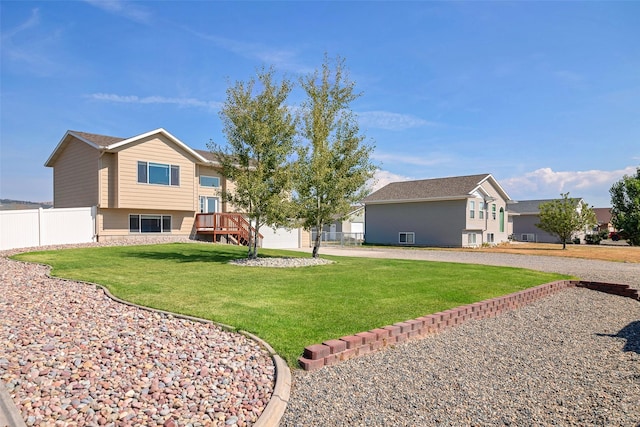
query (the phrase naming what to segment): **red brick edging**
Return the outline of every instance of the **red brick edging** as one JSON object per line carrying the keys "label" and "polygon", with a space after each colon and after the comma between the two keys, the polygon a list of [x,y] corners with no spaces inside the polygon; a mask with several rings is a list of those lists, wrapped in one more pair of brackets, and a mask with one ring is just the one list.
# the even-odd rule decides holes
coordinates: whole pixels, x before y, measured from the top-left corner
{"label": "red brick edging", "polygon": [[298,358],[298,362],[303,369],[308,371],[315,370],[379,350],[387,346],[441,332],[446,329],[454,327],[470,320],[477,320],[494,317],[502,313],[522,307],[542,298],[571,287],[581,287],[631,298],[640,301],[640,297],[637,289],[632,289],[627,285],[570,280],[562,280],[545,284],[507,295],[455,308],[410,320],[340,338],[326,341],[305,347],[302,357]]}

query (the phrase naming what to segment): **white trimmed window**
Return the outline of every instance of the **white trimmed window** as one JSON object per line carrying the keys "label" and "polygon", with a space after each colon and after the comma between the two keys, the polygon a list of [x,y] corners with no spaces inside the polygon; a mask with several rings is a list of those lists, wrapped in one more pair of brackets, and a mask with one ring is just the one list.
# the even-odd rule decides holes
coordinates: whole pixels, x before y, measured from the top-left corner
{"label": "white trimmed window", "polygon": [[180,169],[179,165],[174,165],[150,162],[142,161],[137,161],[137,183],[154,184],[172,186],[180,186],[179,181]]}
{"label": "white trimmed window", "polygon": [[496,218],[496,204],[492,204],[492,219],[495,220]]}
{"label": "white trimmed window", "polygon": [[475,245],[477,241],[477,234],[475,233],[468,233],[467,238],[468,242],[466,242],[470,245]]}
{"label": "white trimmed window", "polygon": [[490,243],[494,243],[495,241],[494,233],[487,233],[487,242]]}
{"label": "white trimmed window", "polygon": [[471,200],[469,203],[469,218],[473,219],[474,217],[475,219],[475,201]]}
{"label": "white trimmed window", "polygon": [[151,215],[129,214],[130,233],[170,233],[171,229],[172,219],[170,215]]}
{"label": "white trimmed window", "polygon": [[219,177],[207,176],[201,175],[200,178],[199,183],[200,181],[200,186],[205,187],[212,187],[216,188],[220,187],[220,179]]}
{"label": "white trimmed window", "polygon": [[415,242],[415,233],[413,232],[399,232],[399,238],[398,242],[401,244],[414,244]]}
{"label": "white trimmed window", "polygon": [[535,234],[531,233],[525,233],[521,235],[521,241],[526,242],[534,242],[536,241],[536,237]]}

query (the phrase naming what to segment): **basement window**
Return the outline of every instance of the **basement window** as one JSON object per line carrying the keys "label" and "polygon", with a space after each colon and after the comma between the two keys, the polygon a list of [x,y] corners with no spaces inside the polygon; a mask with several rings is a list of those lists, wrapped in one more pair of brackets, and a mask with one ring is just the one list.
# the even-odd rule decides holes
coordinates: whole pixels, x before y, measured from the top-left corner
{"label": "basement window", "polygon": [[171,215],[143,215],[133,214],[129,215],[130,233],[171,233]]}
{"label": "basement window", "polygon": [[415,233],[413,232],[399,232],[399,244],[414,244],[415,242]]}

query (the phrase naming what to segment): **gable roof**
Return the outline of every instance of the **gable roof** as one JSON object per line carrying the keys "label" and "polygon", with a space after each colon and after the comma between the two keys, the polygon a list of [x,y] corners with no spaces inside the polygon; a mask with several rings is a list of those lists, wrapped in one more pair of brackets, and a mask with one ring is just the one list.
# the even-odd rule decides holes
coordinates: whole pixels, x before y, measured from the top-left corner
{"label": "gable roof", "polygon": [[593,210],[596,216],[598,224],[607,224],[611,223],[612,214],[611,213],[611,208],[593,208]]}
{"label": "gable roof", "polygon": [[394,203],[424,201],[443,200],[466,199],[479,189],[484,182],[489,181],[505,200],[511,200],[507,193],[502,188],[491,174],[480,174],[475,175],[397,182],[391,183],[367,196],[363,201],[365,204],[382,203]]}
{"label": "gable roof", "polygon": [[[539,205],[557,200],[563,200],[561,199],[540,199],[538,200],[532,200],[514,201],[508,202],[508,211],[511,213],[523,215],[536,215],[540,213]],[[574,201],[576,205],[583,199],[579,198],[573,198],[573,197],[569,199]]]}
{"label": "gable roof", "polygon": [[162,135],[193,156],[197,163],[209,164],[213,163],[217,163],[211,154],[205,156],[203,150],[194,150],[164,129],[159,128],[148,132],[128,138],[124,138],[95,134],[71,130],[67,131],[45,163],[45,166],[52,167],[56,159],[70,140],[69,136],[72,136],[96,149],[105,152],[113,152],[117,149],[136,142],[153,135],[158,134]]}

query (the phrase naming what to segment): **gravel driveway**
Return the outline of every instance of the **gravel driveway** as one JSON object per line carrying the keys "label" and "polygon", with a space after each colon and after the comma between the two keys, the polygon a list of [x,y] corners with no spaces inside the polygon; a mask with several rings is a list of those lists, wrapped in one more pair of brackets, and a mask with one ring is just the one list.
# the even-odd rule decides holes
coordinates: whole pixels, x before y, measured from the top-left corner
{"label": "gravel driveway", "polygon": [[[295,371],[290,401],[281,426],[499,426],[503,425],[532,426],[556,425],[567,426],[638,426],[640,422],[640,301],[577,288],[565,291],[518,310],[495,318],[467,323],[432,337],[407,343],[314,372]],[[321,254],[419,259],[513,266],[575,275],[586,280],[615,282],[640,287],[640,265],[550,257],[460,252],[322,248]]]}

